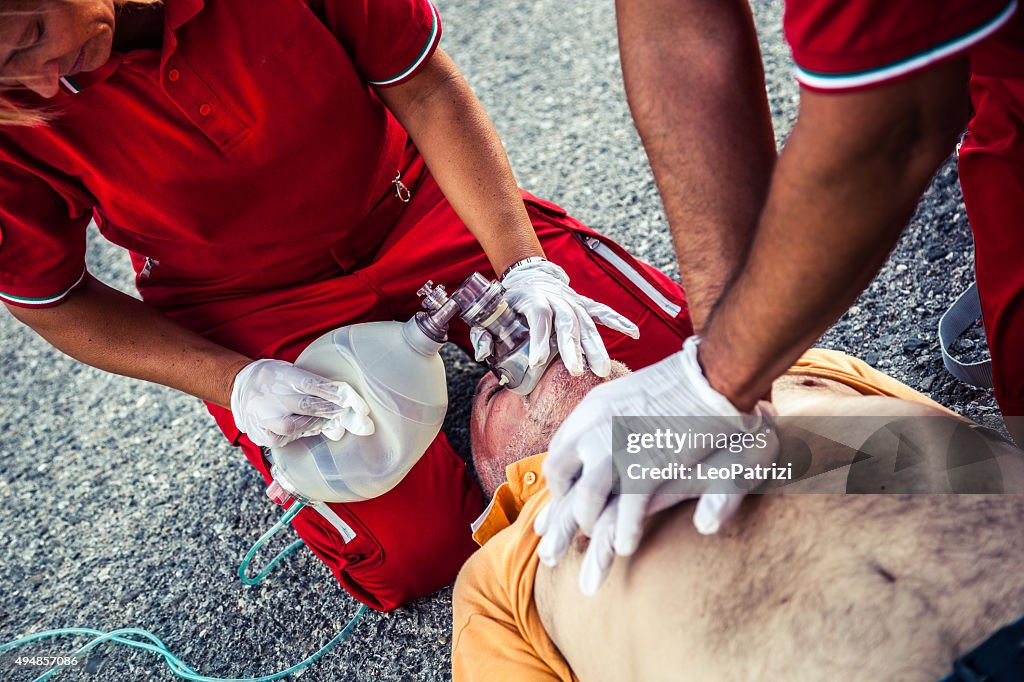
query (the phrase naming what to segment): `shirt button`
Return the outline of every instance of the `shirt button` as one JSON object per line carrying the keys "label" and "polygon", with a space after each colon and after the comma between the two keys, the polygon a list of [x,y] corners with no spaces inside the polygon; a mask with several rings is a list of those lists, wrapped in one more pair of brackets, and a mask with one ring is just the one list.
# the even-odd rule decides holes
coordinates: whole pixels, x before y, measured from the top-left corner
{"label": "shirt button", "polygon": [[535,472],[529,471],[524,476],[524,483],[528,486],[533,485],[537,480],[537,476]]}
{"label": "shirt button", "polygon": [[198,110],[200,115],[205,117],[209,115],[212,111],[212,107],[209,103],[205,103],[200,106]]}
{"label": "shirt button", "polygon": [[180,71],[173,68],[168,71],[167,77],[169,81],[174,82],[178,81],[180,78]]}

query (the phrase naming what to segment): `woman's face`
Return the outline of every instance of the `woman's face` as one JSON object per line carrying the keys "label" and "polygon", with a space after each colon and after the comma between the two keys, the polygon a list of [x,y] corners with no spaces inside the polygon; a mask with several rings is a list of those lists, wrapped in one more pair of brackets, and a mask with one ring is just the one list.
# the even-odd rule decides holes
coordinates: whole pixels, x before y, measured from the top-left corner
{"label": "woman's face", "polygon": [[47,98],[57,94],[61,77],[98,68],[109,60],[114,32],[114,0],[6,0],[0,4],[0,83],[22,85]]}

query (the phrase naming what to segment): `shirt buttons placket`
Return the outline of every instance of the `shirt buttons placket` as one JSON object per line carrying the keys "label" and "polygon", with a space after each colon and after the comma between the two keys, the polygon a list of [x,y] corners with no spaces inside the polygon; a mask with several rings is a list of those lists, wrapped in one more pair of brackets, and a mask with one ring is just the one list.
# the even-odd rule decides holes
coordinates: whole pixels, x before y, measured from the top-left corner
{"label": "shirt buttons placket", "polygon": [[[213,142],[221,147],[242,139],[241,133],[246,132],[246,126],[219,97],[214,88],[195,72],[185,58],[178,58],[165,64],[162,73],[162,83],[165,94],[188,120],[204,135]],[[219,87],[226,87],[220,83],[213,83]]]}
{"label": "shirt buttons placket", "polygon": [[530,486],[537,482],[537,477],[536,473],[531,471],[532,472],[527,472],[524,476],[523,480],[526,486]]}

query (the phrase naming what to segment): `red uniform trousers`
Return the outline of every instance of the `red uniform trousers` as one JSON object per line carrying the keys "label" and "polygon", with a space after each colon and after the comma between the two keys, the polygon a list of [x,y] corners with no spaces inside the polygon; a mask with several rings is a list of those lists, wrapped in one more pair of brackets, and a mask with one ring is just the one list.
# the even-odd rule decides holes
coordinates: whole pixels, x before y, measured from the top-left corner
{"label": "red uniform trousers", "polygon": [[[882,85],[947,59],[968,57],[970,64],[970,97],[975,110],[959,152],[959,175],[976,246],[976,277],[992,361],[995,396],[1005,417],[1024,417],[1024,178],[1024,12],[1008,0],[956,0],[938,3],[922,0],[786,0],[785,33],[797,65],[796,76],[802,86],[821,91],[841,92]],[[1024,422],[1016,425],[1007,423],[1018,438],[1024,435]]]}
{"label": "red uniform trousers", "polygon": [[970,54],[971,66],[970,92],[974,113],[959,152],[959,172],[965,203],[975,240],[976,276],[987,338],[992,358],[995,395],[1004,417],[1024,417],[1024,18],[1019,11],[1014,23],[993,39],[982,44]]}
{"label": "red uniform trousers", "polygon": [[[378,498],[364,502],[328,505],[357,535],[347,543],[324,517],[310,507],[302,510],[292,522],[300,537],[329,567],[347,591],[363,603],[380,610],[390,610],[449,584],[475,547],[469,525],[483,510],[482,494],[442,432],[398,487]],[[323,295],[338,301],[325,318],[312,320],[303,300],[273,304],[265,320],[282,330],[282,340],[270,348],[245,348],[250,355],[292,360],[319,335],[340,325],[377,320],[406,320],[420,308],[415,292],[428,278],[452,290],[474,271],[494,277],[486,256],[425,170],[413,190],[414,196],[370,265],[335,279],[316,288],[309,305],[323,310]],[[599,326],[611,357],[636,370],[679,350],[692,329],[681,287],[655,269],[634,259],[616,244],[588,229],[555,205],[523,192],[530,217],[548,258],[565,268],[577,293],[601,301],[635,322],[642,332],[638,341]],[[238,431],[228,410],[209,406],[222,429],[269,482],[268,468],[259,448]],[[450,328],[449,338],[469,353],[468,330],[460,320]],[[217,339],[216,328],[206,334]],[[403,180],[415,173],[403,171]]]}

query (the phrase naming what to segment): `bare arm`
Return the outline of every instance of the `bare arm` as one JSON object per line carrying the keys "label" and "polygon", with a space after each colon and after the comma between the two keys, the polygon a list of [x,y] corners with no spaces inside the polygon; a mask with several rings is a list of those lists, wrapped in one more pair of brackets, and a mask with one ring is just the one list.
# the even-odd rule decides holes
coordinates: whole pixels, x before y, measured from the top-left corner
{"label": "bare arm", "polygon": [[483,247],[495,272],[499,273],[516,261],[527,257],[544,255],[523,203],[505,152],[489,117],[449,57],[439,48],[421,72],[404,84],[378,90],[379,96],[410,134],[443,192],[457,213]]}
{"label": "bare arm", "polygon": [[631,111],[646,150],[668,217],[694,326],[700,334],[713,305],[744,261],[767,190],[776,152],[758,44],[747,0],[617,0],[617,16],[624,80]]}
{"label": "bare arm", "polygon": [[958,59],[888,85],[844,95],[803,91],[799,120],[779,159],[751,251],[743,269],[716,306],[705,331],[700,360],[710,383],[741,409],[749,409],[779,376],[855,299],[882,265],[939,164],[947,157],[967,117],[966,64]]}
{"label": "bare arm", "polygon": [[103,370],[165,385],[223,406],[229,406],[234,375],[251,360],[179,326],[149,306],[88,276],[85,284],[67,297],[61,305],[51,308],[33,309],[8,306],[12,314],[61,351],[76,359]]}

